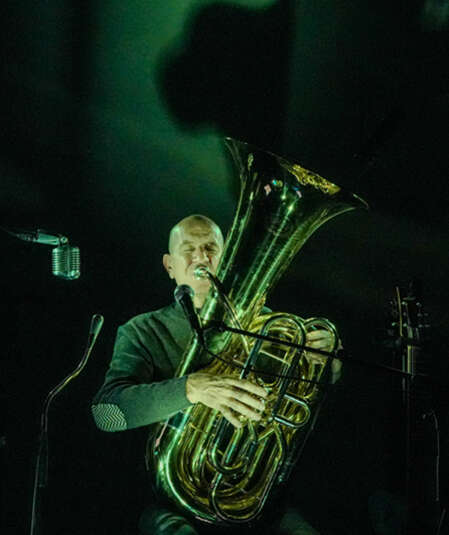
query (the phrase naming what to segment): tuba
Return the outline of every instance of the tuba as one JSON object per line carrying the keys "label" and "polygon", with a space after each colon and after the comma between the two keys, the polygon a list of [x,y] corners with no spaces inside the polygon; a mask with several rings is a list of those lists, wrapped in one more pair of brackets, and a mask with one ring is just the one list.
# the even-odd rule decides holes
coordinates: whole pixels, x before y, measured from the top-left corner
{"label": "tuba", "polygon": [[[265,410],[259,422],[247,421],[243,427],[235,428],[217,411],[198,403],[178,413],[159,425],[147,443],[146,458],[147,469],[156,473],[156,486],[181,508],[200,520],[216,524],[245,523],[257,518],[275,487],[287,479],[302,449],[323,395],[320,381],[325,375],[332,359],[310,359],[305,351],[281,345],[273,341],[256,340],[236,334],[206,328],[222,321],[239,328],[303,346],[308,331],[317,328],[327,329],[332,335],[334,352],[338,343],[336,327],[324,318],[303,319],[291,314],[267,311],[264,307],[266,297],[309,236],[326,221],[344,212],[368,205],[363,200],[316,174],[273,154],[227,137],[226,143],[240,172],[241,188],[238,206],[216,274],[209,276],[214,283],[200,313],[202,325],[206,331],[207,352],[196,336],[191,339],[175,375],[181,377],[205,365],[204,371],[252,380],[265,388],[268,393]],[[210,275],[199,269],[197,276]]]}

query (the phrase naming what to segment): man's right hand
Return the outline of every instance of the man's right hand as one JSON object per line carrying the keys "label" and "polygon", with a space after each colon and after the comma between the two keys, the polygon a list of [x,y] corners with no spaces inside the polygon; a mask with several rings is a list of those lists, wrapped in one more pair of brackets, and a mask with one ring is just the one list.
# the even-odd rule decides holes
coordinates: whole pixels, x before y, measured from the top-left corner
{"label": "man's right hand", "polygon": [[238,428],[242,427],[241,416],[245,419],[260,420],[263,411],[265,407],[265,400],[267,396],[267,392],[261,387],[247,380],[238,379],[227,376],[219,376],[201,372],[197,372],[187,376],[186,387],[186,395],[188,400],[192,403],[201,403],[213,409],[219,410],[224,417],[233,425]]}

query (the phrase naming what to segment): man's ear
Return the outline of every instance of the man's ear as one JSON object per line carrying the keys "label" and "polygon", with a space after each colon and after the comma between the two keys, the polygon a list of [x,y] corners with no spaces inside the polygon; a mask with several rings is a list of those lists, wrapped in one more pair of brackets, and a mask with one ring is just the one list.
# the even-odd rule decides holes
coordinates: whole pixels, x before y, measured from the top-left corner
{"label": "man's ear", "polygon": [[162,262],[164,267],[169,275],[169,276],[172,280],[174,277],[172,273],[171,261],[171,257],[170,254],[165,253],[163,256]]}

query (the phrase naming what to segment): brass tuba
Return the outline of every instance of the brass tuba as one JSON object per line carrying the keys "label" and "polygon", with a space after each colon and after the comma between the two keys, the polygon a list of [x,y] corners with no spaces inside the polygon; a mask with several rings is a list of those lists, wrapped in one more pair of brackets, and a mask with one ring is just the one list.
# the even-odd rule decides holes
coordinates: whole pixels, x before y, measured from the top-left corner
{"label": "brass tuba", "polygon": [[[302,351],[270,342],[251,339],[225,332],[215,332],[211,329],[207,334],[207,346],[211,353],[220,355],[212,361],[196,337],[191,340],[175,376],[183,376],[206,364],[205,371],[216,374],[224,374],[255,381],[268,391],[268,399],[262,419],[257,422],[248,421],[242,428],[235,428],[216,410],[197,404],[175,415],[159,426],[148,442],[146,455],[147,467],[155,470],[157,487],[179,506],[201,520],[215,524],[248,522],[258,517],[273,487],[287,479],[300,451],[322,392],[318,384],[331,360],[323,358],[321,363],[311,359]],[[334,325],[324,318],[302,319],[295,315],[275,312],[267,314],[262,310],[266,297],[309,236],[326,221],[344,212],[367,205],[363,200],[314,173],[271,153],[227,137],[226,143],[240,172],[241,190],[237,211],[224,248],[213,286],[201,310],[202,325],[206,328],[214,321],[224,320],[234,326],[300,344],[304,344],[307,331],[317,327],[327,329],[332,333],[335,351],[338,338]],[[198,276],[208,275],[199,271]]]}

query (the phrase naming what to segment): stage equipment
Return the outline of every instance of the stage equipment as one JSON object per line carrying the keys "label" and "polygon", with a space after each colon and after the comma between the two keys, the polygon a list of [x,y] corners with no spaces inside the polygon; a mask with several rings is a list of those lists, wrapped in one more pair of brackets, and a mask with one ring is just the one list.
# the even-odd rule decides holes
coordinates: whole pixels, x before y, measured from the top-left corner
{"label": "stage equipment", "polygon": [[397,532],[404,535],[412,535],[416,533],[425,533],[429,535],[440,535],[445,512],[440,499],[440,427],[437,407],[434,397],[435,386],[432,382],[431,373],[435,362],[430,352],[429,335],[430,326],[428,314],[422,304],[421,285],[417,280],[409,283],[407,292],[402,291],[398,285],[395,289],[395,297],[392,302],[392,317],[391,332],[395,341],[395,363],[400,360],[402,370],[404,374],[402,381],[402,407],[400,420],[404,423],[403,462],[399,463],[404,473],[402,481],[403,496],[395,499],[403,516],[401,529]]}
{"label": "stage equipment", "polygon": [[190,286],[184,284],[176,287],[174,294],[175,300],[179,303],[183,310],[196,336],[200,337],[200,340],[203,346],[204,344],[203,335],[203,331],[201,327],[201,323],[197,313],[195,309],[193,301],[194,291]]}
{"label": "stage equipment", "polygon": [[275,312],[267,314],[262,312],[266,297],[309,236],[326,221],[344,212],[368,205],[363,200],[316,174],[273,154],[227,137],[226,142],[240,173],[241,191],[237,210],[216,275],[222,291],[211,290],[201,310],[200,317],[208,350],[220,357],[212,360],[198,336],[193,337],[176,372],[176,377],[184,376],[207,364],[203,371],[253,380],[266,389],[269,394],[262,419],[256,423],[248,420],[242,428],[235,428],[216,410],[197,404],[176,414],[153,432],[148,441],[146,456],[148,470],[155,473],[157,487],[179,506],[197,518],[210,523],[227,524],[248,522],[258,517],[274,487],[287,479],[296,460],[323,393],[319,383],[331,360],[323,357],[318,363],[303,351],[226,332],[209,331],[207,326],[227,318],[234,326],[298,344],[304,344],[307,332],[316,328],[325,329],[331,333],[335,350],[339,341],[334,324],[323,318],[302,319],[292,314]]}
{"label": "stage equipment", "polygon": [[38,229],[33,231],[5,228],[2,229],[11,235],[24,241],[32,242],[47,245],[57,245],[52,251],[52,272],[54,276],[68,280],[74,280],[80,278],[80,252],[79,247],[71,246],[67,237],[60,234],[56,234],[50,233],[42,229]]}
{"label": "stage equipment", "polygon": [[91,319],[88,337],[86,347],[82,358],[77,367],[49,392],[45,400],[41,414],[39,444],[36,457],[31,511],[30,530],[30,535],[40,535],[45,530],[42,530],[42,504],[44,492],[47,486],[48,476],[48,412],[51,403],[58,394],[75,378],[79,375],[86,365],[104,322],[104,317],[99,314],[94,314]]}

